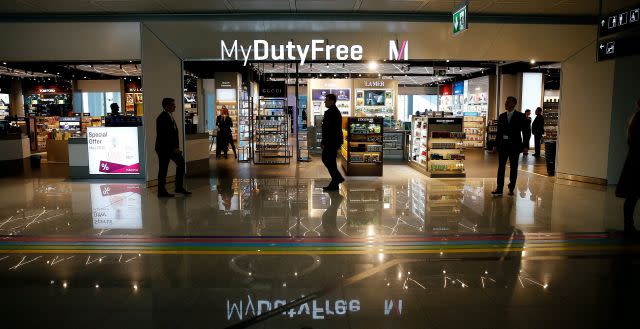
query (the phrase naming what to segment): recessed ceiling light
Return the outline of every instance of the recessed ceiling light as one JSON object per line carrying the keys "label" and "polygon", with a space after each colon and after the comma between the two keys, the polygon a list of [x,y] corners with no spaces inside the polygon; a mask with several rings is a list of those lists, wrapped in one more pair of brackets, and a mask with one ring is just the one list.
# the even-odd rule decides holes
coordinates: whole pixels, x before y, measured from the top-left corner
{"label": "recessed ceiling light", "polygon": [[376,70],[378,67],[378,63],[375,61],[370,61],[368,64],[368,68],[371,70]]}
{"label": "recessed ceiling light", "polygon": [[535,59],[531,59],[530,62],[531,64],[535,64],[536,62],[536,60]]}
{"label": "recessed ceiling light", "polygon": [[447,63],[451,62],[449,61],[451,60],[446,60]]}

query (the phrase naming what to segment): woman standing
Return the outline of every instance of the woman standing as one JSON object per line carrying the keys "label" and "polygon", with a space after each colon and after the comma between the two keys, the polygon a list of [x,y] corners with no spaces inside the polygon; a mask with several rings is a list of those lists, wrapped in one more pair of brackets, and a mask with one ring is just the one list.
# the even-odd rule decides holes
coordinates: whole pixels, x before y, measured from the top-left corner
{"label": "woman standing", "polygon": [[523,153],[526,157],[528,154],[528,150],[529,152],[531,133],[532,133],[531,128],[531,111],[532,110],[528,109],[525,112],[525,118],[526,120],[522,135],[523,135],[523,144],[524,148]]}
{"label": "woman standing", "polygon": [[218,129],[218,137],[220,140],[220,148],[216,150],[217,157],[220,155],[220,151],[224,151],[224,157],[228,158],[227,151],[228,153],[228,145],[230,144],[233,150],[234,156],[237,160],[236,148],[234,143],[233,138],[231,127],[233,126],[232,120],[229,115],[228,109],[223,106],[221,110],[221,114],[216,119],[216,125]]}
{"label": "woman standing", "polygon": [[[634,226],[634,213],[636,204],[640,195],[640,174],[637,169],[640,168],[640,111],[637,111],[633,116],[630,122],[627,134],[627,141],[629,149],[628,153],[616,190],[616,196],[620,197],[625,199],[624,206],[624,231],[626,237],[638,238],[638,232]],[[637,108],[640,109],[640,98],[636,103]]]}

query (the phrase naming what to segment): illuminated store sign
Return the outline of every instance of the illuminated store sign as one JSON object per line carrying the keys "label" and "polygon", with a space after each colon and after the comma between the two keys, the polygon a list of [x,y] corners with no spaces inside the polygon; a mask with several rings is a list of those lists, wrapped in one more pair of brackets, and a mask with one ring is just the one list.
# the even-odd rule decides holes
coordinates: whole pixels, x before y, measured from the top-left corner
{"label": "illuminated store sign", "polygon": [[377,80],[375,81],[365,81],[365,87],[383,87],[385,86],[385,82],[383,81]]}
{"label": "illuminated store sign", "polygon": [[89,173],[93,175],[126,174],[140,174],[140,169],[138,143],[138,127],[87,127],[87,138],[89,165]]}
{"label": "illuminated store sign", "polygon": [[[243,60],[243,64],[246,66],[249,60],[262,61],[299,61],[302,66],[308,58],[314,61],[318,60],[359,61],[363,59],[363,54],[364,50],[362,45],[337,45],[329,44],[324,40],[313,39],[310,44],[300,45],[289,41],[285,44],[275,45],[270,45],[268,41],[264,40],[254,40],[252,45],[246,46],[239,44],[237,39],[230,44],[222,40],[220,41],[221,53],[221,60],[233,59],[236,60]],[[391,40],[389,43],[389,60],[408,60],[408,54],[409,44],[408,40],[403,40],[400,45],[395,41]]]}

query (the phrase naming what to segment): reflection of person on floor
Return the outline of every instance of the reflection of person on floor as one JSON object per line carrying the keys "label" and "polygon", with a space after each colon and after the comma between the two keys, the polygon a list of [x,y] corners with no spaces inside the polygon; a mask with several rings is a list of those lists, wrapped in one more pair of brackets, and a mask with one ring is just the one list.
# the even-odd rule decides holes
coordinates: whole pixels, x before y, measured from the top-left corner
{"label": "reflection of person on floor", "polygon": [[509,195],[513,195],[513,191],[516,185],[518,166],[519,155],[523,152],[522,134],[527,123],[524,114],[515,110],[517,103],[517,99],[512,96],[508,96],[505,104],[506,112],[502,113],[498,119],[498,127],[496,137],[496,145],[499,156],[499,164],[497,176],[497,189],[491,193],[494,195],[503,195],[505,169],[508,160],[510,164],[510,181],[508,186],[509,190]]}
{"label": "reflection of person on floor", "polygon": [[[640,237],[634,226],[634,220],[633,216],[637,202],[640,197],[640,165],[640,111],[637,111],[633,116],[630,122],[627,133],[628,153],[616,189],[616,196],[620,197],[625,199],[624,206],[624,231],[626,236],[636,238]],[[640,109],[640,98],[635,105]]]}
{"label": "reflection of person on floor", "polygon": [[325,98],[325,106],[327,109],[324,114],[324,117],[322,123],[322,140],[321,144],[322,150],[322,160],[331,177],[331,181],[329,185],[323,188],[326,191],[337,191],[339,188],[339,184],[343,182],[344,179],[337,167],[337,154],[343,143],[342,122],[342,116],[336,105],[336,95],[332,94],[327,94]]}
{"label": "reflection of person on floor", "polygon": [[330,200],[330,205],[325,211],[322,216],[322,225],[324,232],[324,236],[334,237],[339,235],[339,231],[337,227],[337,221],[336,223],[337,216],[337,212],[342,201],[343,201],[343,197],[337,191],[333,191],[329,193]]}
{"label": "reflection of person on floor", "polygon": [[542,137],[544,133],[544,118],[542,114],[542,108],[538,107],[535,113],[537,117],[533,120],[532,127],[532,133],[534,137],[534,141],[535,149],[534,157],[540,157],[542,153],[540,153]]}
{"label": "reflection of person on floor", "polygon": [[218,193],[221,197],[225,210],[227,211],[231,210],[232,200],[234,194],[233,187],[233,178],[229,177],[218,178],[218,183],[217,187]]}
{"label": "reflection of person on floor", "polygon": [[216,156],[219,157],[221,150],[224,154],[224,158],[228,158],[227,152],[229,144],[231,145],[235,158],[237,158],[236,148],[234,143],[232,131],[231,129],[233,125],[231,117],[230,118],[228,110],[224,105],[221,110],[221,114],[216,119],[216,124],[218,128],[218,133],[219,145],[220,147],[216,149]]}
{"label": "reflection of person on floor", "polygon": [[531,114],[531,110],[527,109],[524,114],[525,114],[525,118],[526,120],[524,129],[522,134],[523,136],[523,144],[524,148],[523,153],[526,157],[528,154],[529,149],[531,134],[532,134],[531,125],[532,124],[530,116]]}

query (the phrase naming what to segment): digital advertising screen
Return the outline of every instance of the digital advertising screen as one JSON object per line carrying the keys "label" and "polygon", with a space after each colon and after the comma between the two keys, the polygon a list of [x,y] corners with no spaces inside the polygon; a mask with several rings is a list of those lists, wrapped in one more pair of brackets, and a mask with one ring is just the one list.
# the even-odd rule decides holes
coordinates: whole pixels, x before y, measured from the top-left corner
{"label": "digital advertising screen", "polygon": [[140,174],[140,169],[137,127],[87,127],[87,140],[89,167],[89,172],[91,175],[128,174]]}
{"label": "digital advertising screen", "polygon": [[365,105],[368,106],[384,106],[385,104],[385,91],[383,90],[366,90],[364,91],[364,95]]}

